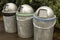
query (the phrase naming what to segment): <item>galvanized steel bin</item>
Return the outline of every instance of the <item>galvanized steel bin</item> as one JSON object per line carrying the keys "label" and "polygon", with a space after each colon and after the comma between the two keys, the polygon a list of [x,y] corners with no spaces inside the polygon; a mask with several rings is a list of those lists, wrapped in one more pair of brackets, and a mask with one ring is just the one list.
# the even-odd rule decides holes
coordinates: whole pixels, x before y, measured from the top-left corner
{"label": "galvanized steel bin", "polygon": [[13,3],[6,3],[8,4],[4,5],[3,10],[2,9],[4,23],[5,31],[9,33],[15,33],[16,31],[16,14],[17,6]]}
{"label": "galvanized steel bin", "polygon": [[53,12],[52,9],[46,6],[45,6],[38,8],[38,9],[33,17],[33,21],[34,29],[34,40],[52,40],[53,38],[54,24],[55,26],[56,21],[56,17]]}
{"label": "galvanized steel bin", "polygon": [[26,4],[22,5],[20,5],[22,6],[18,8],[18,10],[16,14],[17,23],[18,29],[18,36],[22,38],[29,38],[33,36],[33,24],[32,17],[34,13],[33,8],[30,6]]}

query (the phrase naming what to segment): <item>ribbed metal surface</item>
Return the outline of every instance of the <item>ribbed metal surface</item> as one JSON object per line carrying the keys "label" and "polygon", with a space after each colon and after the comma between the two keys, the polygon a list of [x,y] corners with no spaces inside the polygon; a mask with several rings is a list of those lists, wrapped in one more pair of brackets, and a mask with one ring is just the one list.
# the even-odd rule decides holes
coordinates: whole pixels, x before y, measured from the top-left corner
{"label": "ribbed metal surface", "polygon": [[56,20],[54,21],[48,22],[36,21],[38,20],[33,20],[34,22],[33,21],[34,27],[34,40],[52,40],[53,36],[54,27]]}
{"label": "ribbed metal surface", "polygon": [[5,31],[9,33],[15,33],[16,31],[16,19],[15,15],[13,16],[3,16],[4,24]]}
{"label": "ribbed metal surface", "polygon": [[32,7],[26,4],[22,5],[21,6],[18,10],[16,14],[17,21],[18,31],[18,36],[22,38],[29,38],[33,36],[33,26],[32,17],[34,12]]}
{"label": "ribbed metal surface", "polygon": [[14,3],[6,3],[8,4],[4,5],[3,10],[2,9],[4,23],[5,31],[9,33],[15,33],[16,31],[16,15],[15,17],[16,13],[17,7]]}
{"label": "ribbed metal surface", "polygon": [[56,17],[53,12],[52,9],[46,6],[45,6],[38,8],[38,9],[35,14],[33,18],[34,31],[34,40],[53,40],[53,36],[54,26],[56,22]]}
{"label": "ribbed metal surface", "polygon": [[[17,21],[18,29],[18,36],[24,38],[28,38],[32,37],[33,33],[33,29],[32,18],[27,17],[29,18],[27,19],[24,18],[24,20],[21,16],[19,21],[18,19]],[[21,18],[22,18],[23,19],[21,19]]]}

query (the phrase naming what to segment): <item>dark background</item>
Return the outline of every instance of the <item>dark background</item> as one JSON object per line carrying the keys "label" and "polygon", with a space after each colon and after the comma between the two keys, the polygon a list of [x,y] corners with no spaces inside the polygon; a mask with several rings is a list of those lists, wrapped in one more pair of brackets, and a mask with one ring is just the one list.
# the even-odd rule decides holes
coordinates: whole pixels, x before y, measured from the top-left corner
{"label": "dark background", "polygon": [[[18,7],[23,4],[28,4],[33,7],[34,11],[35,11],[41,6],[48,6],[53,9],[54,13],[57,17],[57,19],[56,17],[57,21],[55,27],[59,29],[60,29],[60,0],[0,0],[0,17],[2,15],[2,11],[3,7],[6,3],[11,3],[11,2],[16,4],[17,6]],[[2,18],[1,17],[1,19],[2,19]]]}

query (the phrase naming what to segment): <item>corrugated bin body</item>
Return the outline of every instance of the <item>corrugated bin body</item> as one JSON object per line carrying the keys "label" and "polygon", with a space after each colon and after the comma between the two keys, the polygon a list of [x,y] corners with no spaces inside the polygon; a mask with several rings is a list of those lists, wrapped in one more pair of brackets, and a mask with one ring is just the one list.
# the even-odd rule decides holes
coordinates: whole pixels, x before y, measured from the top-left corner
{"label": "corrugated bin body", "polygon": [[15,33],[16,31],[16,14],[17,6],[13,3],[8,3],[5,5],[4,6],[2,11],[3,15],[4,23],[5,31],[9,33]]}
{"label": "corrugated bin body", "polygon": [[53,38],[54,24],[55,26],[56,21],[56,17],[53,12],[52,9],[46,6],[45,6],[38,8],[38,9],[33,17],[33,21],[34,29],[34,40],[52,40]]}
{"label": "corrugated bin body", "polygon": [[22,5],[21,4],[21,8],[20,6],[16,14],[17,23],[18,29],[18,36],[22,38],[29,38],[33,36],[33,24],[32,17],[34,13],[33,8],[30,6],[26,4]]}

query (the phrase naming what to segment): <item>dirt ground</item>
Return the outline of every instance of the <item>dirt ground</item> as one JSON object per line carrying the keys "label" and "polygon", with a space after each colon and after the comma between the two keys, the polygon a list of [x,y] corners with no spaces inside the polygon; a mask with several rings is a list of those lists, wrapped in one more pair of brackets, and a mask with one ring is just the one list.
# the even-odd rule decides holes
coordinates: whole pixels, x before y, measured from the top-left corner
{"label": "dirt ground", "polygon": [[[6,33],[4,30],[3,22],[1,20],[0,22],[0,40],[33,40],[33,36],[32,38],[25,39],[21,38],[18,37],[17,33],[13,34]],[[56,30],[54,33],[54,38],[52,39],[56,40],[60,40],[60,31]],[[58,32],[57,33],[57,31],[58,31]]]}

